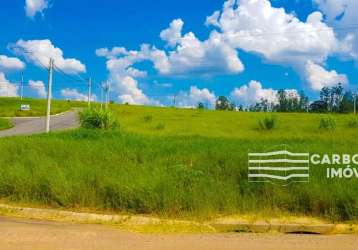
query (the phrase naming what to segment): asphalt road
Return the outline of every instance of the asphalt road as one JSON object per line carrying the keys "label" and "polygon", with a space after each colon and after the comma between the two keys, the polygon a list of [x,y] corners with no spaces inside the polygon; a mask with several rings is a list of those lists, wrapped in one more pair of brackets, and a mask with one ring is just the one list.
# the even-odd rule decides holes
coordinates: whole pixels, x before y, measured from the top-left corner
{"label": "asphalt road", "polygon": [[[40,118],[11,118],[12,123],[15,124],[13,128],[6,130],[0,131],[0,137],[4,137],[20,135],[28,135],[44,133],[45,129],[45,116]],[[79,125],[78,119],[76,111],[71,111],[60,114],[52,116],[51,121],[50,127],[52,131],[69,129],[78,127]]]}
{"label": "asphalt road", "polygon": [[63,249],[74,250],[94,250],[98,249],[115,250],[163,250],[167,249],[174,250],[239,250],[243,249],[254,250],[338,250],[353,250],[357,249],[358,241],[358,236],[354,235],[336,235],[332,236],[310,235],[288,235],[274,234],[270,235],[256,234],[177,234],[173,235],[169,234],[140,234],[120,231],[113,227],[97,225],[87,225],[40,221],[8,218],[0,217],[0,250],[13,250],[17,249],[26,250],[42,250],[46,249],[57,250]]}

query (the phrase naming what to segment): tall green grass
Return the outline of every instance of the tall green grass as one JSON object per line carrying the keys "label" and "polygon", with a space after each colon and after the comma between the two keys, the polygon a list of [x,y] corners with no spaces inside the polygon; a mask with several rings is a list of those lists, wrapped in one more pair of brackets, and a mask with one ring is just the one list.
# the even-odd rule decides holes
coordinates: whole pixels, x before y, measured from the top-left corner
{"label": "tall green grass", "polygon": [[[262,148],[266,145],[279,144],[283,143],[283,139],[267,140],[213,139],[195,136],[183,137],[164,137],[144,136],[127,133],[80,130],[74,132],[31,137],[26,139],[21,138],[5,139],[0,141],[0,149],[3,155],[0,159],[0,197],[14,201],[31,202],[57,207],[85,207],[171,216],[181,216],[186,215],[210,217],[219,214],[248,213],[285,213],[314,215],[336,220],[357,220],[358,180],[338,180],[332,181],[325,179],[325,169],[317,167],[312,169],[311,180],[308,184],[291,184],[287,188],[266,183],[249,183],[247,179],[247,148]],[[308,147],[317,152],[333,150],[329,146],[330,140],[316,142],[311,139],[306,141],[291,139],[284,142],[293,146],[295,150],[302,151]],[[345,150],[347,145],[343,143],[335,143],[336,151]]]}
{"label": "tall green grass", "polygon": [[111,112],[111,111],[107,110],[93,109],[86,109],[79,114],[80,118],[81,128],[92,129],[102,129],[106,130],[113,129],[117,127],[118,127],[118,123]]}
{"label": "tall green grass", "polygon": [[321,118],[319,126],[319,129],[330,130],[335,130],[336,128],[336,124],[335,120],[331,117],[323,117],[325,118]]}
{"label": "tall green grass", "polygon": [[263,118],[258,121],[259,129],[264,130],[271,130],[276,128],[278,123],[277,117],[272,115],[273,116],[268,116]]}
{"label": "tall green grass", "polygon": [[[357,132],[357,128],[347,128],[348,116],[334,116],[337,124],[335,131],[319,130],[320,115],[296,114],[277,114],[281,125],[269,133],[257,129],[257,120],[266,114],[185,110],[123,106],[110,106],[121,125],[121,131],[82,130],[27,137],[5,138],[0,140],[0,198],[22,202],[43,204],[55,207],[75,208],[82,207],[173,216],[211,217],[220,214],[249,213],[262,213],[275,214],[286,213],[318,216],[337,221],[358,219],[358,179],[326,179],[325,168],[317,166],[311,168],[310,183],[298,183],[283,187],[266,183],[249,183],[247,176],[247,151],[264,151],[278,145],[286,144],[291,151],[318,153],[357,153],[358,143],[354,136]],[[164,129],[157,129],[158,124],[164,124]]]}
{"label": "tall green grass", "polygon": [[0,118],[0,130],[2,130],[7,129],[12,127],[12,126],[11,122],[7,119]]}

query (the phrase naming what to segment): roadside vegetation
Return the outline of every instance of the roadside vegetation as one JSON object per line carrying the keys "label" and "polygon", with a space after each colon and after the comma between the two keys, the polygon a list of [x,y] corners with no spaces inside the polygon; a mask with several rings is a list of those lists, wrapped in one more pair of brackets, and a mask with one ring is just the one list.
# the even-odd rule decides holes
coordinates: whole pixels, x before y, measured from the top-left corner
{"label": "roadside vegetation", "polygon": [[114,129],[118,127],[118,123],[116,119],[113,115],[111,111],[107,110],[95,109],[84,109],[86,110],[80,112],[79,117],[80,115],[80,119],[81,127],[87,129],[103,129],[105,130]]}
{"label": "roadside vegetation", "polygon": [[0,118],[0,130],[8,129],[12,127],[12,126],[11,122],[7,119]]}
{"label": "roadside vegetation", "polygon": [[[287,214],[317,216],[335,221],[358,220],[358,198],[357,179],[325,179],[325,167],[315,166],[311,168],[310,183],[298,183],[283,187],[265,183],[249,183],[247,179],[247,151],[264,151],[285,143],[291,151],[319,153],[348,153],[355,154],[358,147],[356,126],[348,126],[353,116],[317,114],[279,113],[275,115],[280,124],[268,133],[257,128],[259,120],[265,119],[268,114],[261,113],[197,110],[186,110],[171,108],[157,108],[122,105],[109,105],[114,117],[120,126],[112,130],[98,130],[80,129],[75,131],[27,137],[4,138],[0,140],[0,198],[10,201],[44,205],[53,207],[76,208],[87,208],[136,213],[153,214],[172,217],[190,216],[204,218],[220,215],[256,213],[272,215]],[[319,129],[321,121],[332,116],[335,122],[335,130]]]}

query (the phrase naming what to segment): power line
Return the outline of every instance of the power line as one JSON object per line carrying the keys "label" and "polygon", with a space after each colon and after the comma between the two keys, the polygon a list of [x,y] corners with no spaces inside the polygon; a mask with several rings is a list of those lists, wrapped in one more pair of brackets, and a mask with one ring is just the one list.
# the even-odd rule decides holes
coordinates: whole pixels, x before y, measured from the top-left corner
{"label": "power line", "polygon": [[55,64],[54,63],[54,68],[55,72],[59,73],[60,74],[64,77],[74,82],[83,82],[87,84],[87,80],[86,82],[82,77],[81,79],[77,79],[72,76],[69,74],[65,72],[61,69]]}
{"label": "power line", "polygon": [[[53,69],[54,71],[61,74],[68,79],[69,79],[72,81],[79,82],[83,82],[87,83],[87,81],[76,72],[73,73],[80,79],[77,79],[73,77],[69,74],[65,72],[59,67],[56,64],[54,60]],[[41,61],[35,54],[36,53],[27,50],[23,48],[21,48],[21,51],[26,54],[29,54],[35,62],[36,63],[44,70],[48,71],[48,66],[45,66]]]}
{"label": "power line", "polygon": [[40,68],[41,68],[46,71],[48,71],[48,66],[45,66],[37,56],[32,52],[26,50],[22,48],[23,49],[21,49],[23,53],[31,55],[33,57],[34,57],[35,64],[37,62],[39,64]]}
{"label": "power line", "polygon": [[91,78],[89,77],[86,78],[88,79],[84,79],[79,73],[75,72],[74,71],[75,75],[77,75],[78,78],[85,82],[89,81],[88,80],[86,80]]}

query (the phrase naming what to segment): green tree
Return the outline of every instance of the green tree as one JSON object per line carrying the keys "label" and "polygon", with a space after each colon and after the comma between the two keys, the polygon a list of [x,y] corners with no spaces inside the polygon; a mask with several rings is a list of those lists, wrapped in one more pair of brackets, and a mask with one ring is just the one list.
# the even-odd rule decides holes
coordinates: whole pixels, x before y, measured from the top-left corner
{"label": "green tree", "polygon": [[340,112],[341,108],[340,107],[342,103],[344,95],[344,89],[341,83],[337,83],[339,84],[331,88],[327,87],[322,88],[321,92],[320,93],[320,97],[321,101],[325,102],[327,109],[328,112]]}
{"label": "green tree", "polygon": [[342,113],[348,113],[353,112],[354,108],[354,100],[353,93],[351,91],[347,91],[344,95],[342,99],[341,104],[339,108],[339,112]]}
{"label": "green tree", "polygon": [[271,106],[267,99],[262,99],[254,105],[250,107],[250,111],[257,112],[268,112],[270,110],[270,106]]}
{"label": "green tree", "polygon": [[278,112],[287,112],[288,110],[289,103],[286,95],[286,91],[283,89],[279,89],[277,93],[278,103],[277,108],[276,108]]}
{"label": "green tree", "polygon": [[300,99],[297,95],[296,93],[292,93],[286,90],[282,89],[281,89],[277,92],[278,104],[275,108],[278,112],[296,112],[300,111]]}
{"label": "green tree", "polygon": [[228,99],[224,96],[219,96],[219,97],[216,102],[215,109],[218,110],[233,110],[232,102],[231,104]]}
{"label": "green tree", "polygon": [[205,109],[205,107],[204,103],[200,102],[199,102],[197,106],[197,108],[201,110]]}
{"label": "green tree", "polygon": [[326,102],[322,100],[319,100],[314,102],[310,105],[309,110],[310,108],[310,112],[319,113],[323,113],[327,112],[327,104]]}
{"label": "green tree", "polygon": [[330,88],[326,87],[323,87],[320,92],[320,100],[325,103],[325,107],[328,109],[325,111],[330,111],[331,103],[331,92]]}
{"label": "green tree", "polygon": [[299,101],[299,110],[297,111],[304,112],[309,108],[309,98],[306,96],[304,91],[302,89],[299,93],[300,98]]}
{"label": "green tree", "polygon": [[340,112],[340,106],[341,106],[344,95],[344,89],[341,83],[340,83],[336,86],[332,87],[331,92],[332,98],[332,102],[331,100],[332,106],[331,111],[338,112]]}

